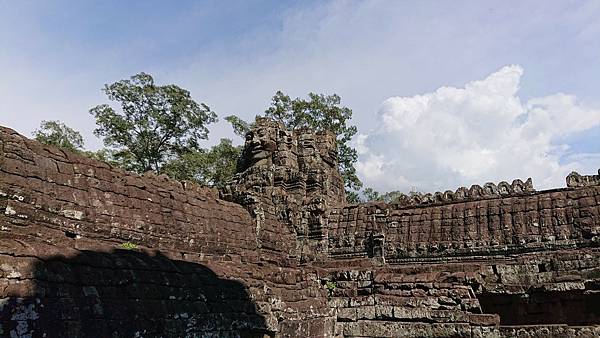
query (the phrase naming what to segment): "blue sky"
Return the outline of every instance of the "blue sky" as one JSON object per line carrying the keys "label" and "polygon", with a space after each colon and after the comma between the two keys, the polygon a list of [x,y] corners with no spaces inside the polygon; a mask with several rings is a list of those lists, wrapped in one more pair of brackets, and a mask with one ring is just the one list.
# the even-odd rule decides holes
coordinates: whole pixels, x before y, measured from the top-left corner
{"label": "blue sky", "polygon": [[[600,167],[599,121],[595,119],[600,103],[600,2],[596,1],[331,1],[161,1],[0,1],[0,123],[29,136],[42,119],[58,119],[83,132],[89,149],[102,146],[92,135],[94,123],[87,109],[106,101],[99,89],[104,85],[143,71],[152,74],[158,83],[175,83],[189,90],[197,101],[205,102],[222,117],[234,113],[248,119],[263,111],[278,88],[294,96],[303,96],[310,91],[340,94],[345,105],[352,107],[366,152],[361,155],[363,181],[381,190],[416,188],[424,190],[452,189],[459,185],[513,179],[512,175],[533,176],[544,188],[564,184],[558,178],[571,168],[588,173]],[[514,146],[540,147],[534,154],[523,151],[521,161],[511,166],[497,164],[505,154],[497,144],[478,138],[480,129],[487,129],[499,143],[507,133],[519,135]],[[429,98],[408,135],[415,133],[410,140],[397,137],[388,123],[407,116],[402,112],[419,100],[416,96]],[[455,118],[464,139],[463,147],[442,135],[443,128],[425,123],[435,118]],[[499,117],[485,112],[505,112],[482,102],[501,102],[515,100],[514,112],[503,114],[512,127],[493,131]],[[233,136],[228,125],[221,123],[211,128],[211,141]],[[449,144],[413,145],[411,140],[429,132],[432,140]],[[562,130],[567,117],[586,122],[586,126]],[[541,107],[552,124],[542,126],[532,118],[544,115],[533,107]],[[531,125],[544,130],[545,140],[524,131]],[[448,102],[439,88],[465,89],[449,91],[459,96]],[[491,90],[468,90],[469,84],[490,79],[479,87]],[[501,96],[495,96],[490,88],[507,85]],[[399,163],[403,157],[411,160],[410,167]],[[440,153],[440,149],[458,154],[454,157]],[[397,180],[385,179],[405,170]],[[485,167],[470,164],[484,161],[491,164]],[[435,102],[446,102],[441,110]]]}

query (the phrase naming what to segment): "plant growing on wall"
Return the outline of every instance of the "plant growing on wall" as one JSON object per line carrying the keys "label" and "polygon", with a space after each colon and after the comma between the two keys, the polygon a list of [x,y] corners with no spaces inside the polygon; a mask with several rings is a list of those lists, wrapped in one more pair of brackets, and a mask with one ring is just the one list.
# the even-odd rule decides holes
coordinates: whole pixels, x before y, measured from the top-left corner
{"label": "plant growing on wall", "polygon": [[133,250],[138,248],[138,246],[134,243],[129,242],[125,242],[121,244],[121,248],[128,250]]}
{"label": "plant growing on wall", "polygon": [[328,291],[328,296],[332,296],[334,291],[337,287],[337,283],[334,281],[326,281],[325,284],[325,286]]}

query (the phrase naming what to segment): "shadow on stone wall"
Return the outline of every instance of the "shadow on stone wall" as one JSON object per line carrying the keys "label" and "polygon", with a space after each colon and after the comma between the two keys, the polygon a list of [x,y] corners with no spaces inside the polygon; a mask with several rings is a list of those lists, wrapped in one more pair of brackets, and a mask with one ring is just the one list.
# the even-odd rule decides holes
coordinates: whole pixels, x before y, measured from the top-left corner
{"label": "shadow on stone wall", "polygon": [[35,264],[32,272],[33,280],[22,279],[17,294],[0,300],[0,337],[211,337],[272,337],[272,333],[266,330],[265,318],[259,314],[244,285],[238,282],[218,278],[215,273],[203,265],[182,261],[171,260],[160,253],[154,256],[131,250],[117,250],[111,253],[83,251],[74,258],[54,257]]}
{"label": "shadow on stone wall", "polygon": [[500,325],[538,325],[563,324],[576,326],[597,325],[600,321],[600,294],[593,292],[581,290],[547,291],[532,290],[527,294],[502,294],[484,293],[478,296],[483,313],[495,313],[500,315]]}

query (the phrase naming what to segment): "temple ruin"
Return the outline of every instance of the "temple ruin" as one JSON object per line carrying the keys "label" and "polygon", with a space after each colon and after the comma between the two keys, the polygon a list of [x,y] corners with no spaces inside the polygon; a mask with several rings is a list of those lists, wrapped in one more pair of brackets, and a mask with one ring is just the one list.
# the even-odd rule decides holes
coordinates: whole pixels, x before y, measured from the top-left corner
{"label": "temple ruin", "polygon": [[393,204],[378,202],[346,204],[342,177],[338,170],[335,135],[304,130],[290,131],[273,120],[259,119],[248,135],[236,177],[220,191],[150,173],[138,175],[74,153],[27,139],[11,129],[0,127],[0,337],[338,337],[600,337],[600,176],[572,173],[566,179],[566,187],[538,192],[530,179],[462,187],[452,191],[402,196]]}

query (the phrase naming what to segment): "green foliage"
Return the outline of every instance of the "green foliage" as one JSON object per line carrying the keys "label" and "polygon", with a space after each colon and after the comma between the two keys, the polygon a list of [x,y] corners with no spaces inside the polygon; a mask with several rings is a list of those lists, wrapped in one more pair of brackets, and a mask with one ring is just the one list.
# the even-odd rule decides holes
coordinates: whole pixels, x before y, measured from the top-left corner
{"label": "green foliage", "polygon": [[109,150],[105,148],[95,151],[88,151],[90,150],[82,151],[84,155],[95,160],[97,160],[110,163],[113,161],[112,158],[112,152]]}
{"label": "green foliage", "polygon": [[328,297],[330,297],[332,296],[334,292],[337,287],[337,283],[334,281],[326,281],[324,285],[328,292]]}
{"label": "green foliage", "polygon": [[402,194],[402,192],[398,191],[390,191],[392,192],[387,192],[382,195],[381,194],[381,199],[387,203],[392,203],[397,201],[398,199]]}
{"label": "green foliage", "polygon": [[114,166],[118,166],[127,169],[132,167],[133,157],[126,157],[131,153],[126,153],[121,156],[116,156],[117,151],[105,148],[95,151],[83,150],[84,144],[83,138],[79,132],[67,126],[63,123],[59,121],[42,121],[39,129],[35,130],[33,134],[36,140],[42,143],[58,146],[81,154],[96,160],[106,162]]}
{"label": "green foliage", "polygon": [[133,250],[138,248],[139,247],[135,244],[130,242],[125,242],[121,244],[121,248],[128,250]]}
{"label": "green foliage", "polygon": [[382,197],[379,192],[376,191],[372,188],[368,187],[363,189],[363,192],[362,192],[365,198],[365,201],[378,201],[382,200]]}
{"label": "green foliage", "polygon": [[113,166],[122,168],[122,169],[130,171],[136,171],[137,169],[134,157],[130,152],[124,151],[117,151],[113,149],[103,148],[96,151],[83,151],[82,154],[90,158],[101,161],[105,162]]}
{"label": "green foliage", "polygon": [[84,145],[83,137],[79,132],[69,127],[60,121],[47,121],[45,120],[40,123],[40,127],[33,132],[33,135],[36,140],[42,143],[56,146],[73,151],[81,151]]}
{"label": "green foliage", "polygon": [[117,101],[121,107],[117,111],[107,104],[102,104],[90,109],[90,113],[95,117],[98,128],[94,132],[97,136],[102,137],[106,146],[111,148],[113,158],[127,169],[139,172],[153,170],[159,173],[164,164],[187,153],[200,150],[199,141],[207,138],[208,132],[207,125],[217,120],[216,115],[208,106],[202,103],[198,104],[191,97],[189,92],[175,85],[157,86],[150,74],[140,73],[127,80],[122,80],[105,86],[103,90],[110,101]]}
{"label": "green foliage", "polygon": [[219,144],[215,145],[209,150],[196,150],[185,153],[180,157],[166,164],[163,168],[164,173],[175,179],[182,180],[193,180],[205,185],[221,187],[235,175],[237,160],[241,152],[241,147],[233,146],[232,141],[228,139],[221,139]]}
{"label": "green foliage", "polygon": [[336,134],[337,138],[338,154],[340,169],[344,179],[346,188],[352,190],[359,190],[363,183],[357,178],[355,166],[358,156],[356,150],[349,146],[349,142],[357,132],[357,127],[348,124],[352,116],[352,109],[340,105],[342,100],[336,94],[328,95],[309,93],[308,100],[298,98],[292,99],[278,90],[272,99],[271,105],[265,112],[265,116],[281,122],[289,129],[297,129],[306,128],[317,131],[328,130]]}
{"label": "green foliage", "polygon": [[231,124],[235,134],[245,139],[245,135],[249,132],[253,125],[253,123],[249,123],[245,121],[237,116],[233,115],[232,115],[225,117],[225,120],[229,122]]}
{"label": "green foliage", "polygon": [[[393,191],[389,192],[381,193],[369,187],[366,187],[361,192],[364,198],[358,199],[364,202],[377,201],[382,201],[387,203],[391,203],[396,202],[403,193],[399,191]],[[409,196],[413,196],[415,194],[419,194],[419,192],[414,190],[408,193]]]}
{"label": "green foliage", "polygon": [[359,195],[357,191],[353,190],[347,190],[346,193],[346,201],[349,203],[357,203],[361,202],[360,196]]}

